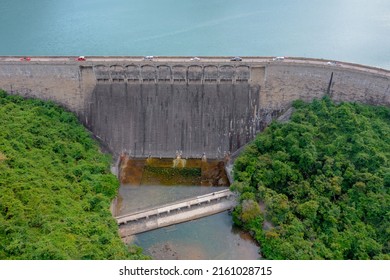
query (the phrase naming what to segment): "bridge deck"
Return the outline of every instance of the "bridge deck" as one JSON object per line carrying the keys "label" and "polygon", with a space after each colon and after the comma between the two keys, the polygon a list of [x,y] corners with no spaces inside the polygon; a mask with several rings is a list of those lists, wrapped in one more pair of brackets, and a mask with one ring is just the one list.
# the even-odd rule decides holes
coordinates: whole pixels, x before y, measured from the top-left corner
{"label": "bridge deck", "polygon": [[145,218],[151,218],[152,216],[164,214],[164,213],[168,214],[173,211],[178,210],[185,208],[189,208],[195,205],[199,206],[202,204],[206,204],[211,202],[220,200],[224,198],[229,198],[234,195],[230,190],[226,189],[221,191],[215,192],[209,194],[198,196],[168,204],[162,205],[164,206],[153,207],[139,211],[116,217],[118,224],[124,224],[132,221],[136,221]]}
{"label": "bridge deck", "polygon": [[155,207],[116,217],[118,224],[121,225],[120,230],[120,235],[123,237],[175,224],[188,221],[218,213],[231,209],[236,205],[236,197],[229,189],[179,201],[174,203],[164,205],[159,207]]}

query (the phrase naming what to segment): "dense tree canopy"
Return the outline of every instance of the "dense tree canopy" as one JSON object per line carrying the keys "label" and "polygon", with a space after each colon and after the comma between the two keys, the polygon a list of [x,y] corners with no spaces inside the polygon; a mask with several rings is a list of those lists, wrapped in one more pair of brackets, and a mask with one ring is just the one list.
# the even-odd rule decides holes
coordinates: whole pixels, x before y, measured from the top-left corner
{"label": "dense tree canopy", "polygon": [[143,258],[137,249],[130,252],[119,238],[117,225],[109,210],[111,201],[116,194],[119,185],[117,179],[109,172],[110,158],[99,151],[98,146],[79,123],[74,115],[51,103],[7,95],[5,92],[0,91],[0,259],[112,259]]}
{"label": "dense tree canopy", "polygon": [[294,103],[295,111],[288,123],[273,123],[251,143],[236,161],[234,167],[235,182],[232,187],[240,192],[240,204],[233,213],[234,221],[251,232],[260,244],[262,253],[267,259],[390,259],[390,108],[348,103],[334,104],[328,97],[308,104],[298,101]]}

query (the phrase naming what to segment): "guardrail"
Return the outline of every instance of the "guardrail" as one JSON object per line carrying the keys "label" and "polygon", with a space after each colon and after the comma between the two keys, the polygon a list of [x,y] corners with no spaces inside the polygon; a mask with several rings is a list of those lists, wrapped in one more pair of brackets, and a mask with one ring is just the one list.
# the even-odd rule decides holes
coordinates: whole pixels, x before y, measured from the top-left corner
{"label": "guardrail", "polygon": [[205,203],[207,204],[220,200],[224,198],[229,199],[236,196],[228,189],[226,190],[220,191],[187,199],[172,203],[139,211],[132,213],[115,217],[119,225],[128,223],[134,221],[138,221],[142,219],[148,219],[154,216],[158,216],[164,214],[169,214],[174,211],[191,208],[193,206],[200,206]]}

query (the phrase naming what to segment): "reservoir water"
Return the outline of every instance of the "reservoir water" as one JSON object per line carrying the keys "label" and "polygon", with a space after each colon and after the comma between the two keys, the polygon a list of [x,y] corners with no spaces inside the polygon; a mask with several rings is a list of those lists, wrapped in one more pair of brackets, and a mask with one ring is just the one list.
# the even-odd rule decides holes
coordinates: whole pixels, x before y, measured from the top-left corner
{"label": "reservoir water", "polygon": [[69,0],[2,0],[0,6],[0,35],[2,39],[0,46],[0,55],[181,55],[198,56],[223,55],[296,56],[300,56],[349,61],[390,69],[390,0],[302,0],[298,1],[284,0],[247,0],[243,1],[225,0]]}
{"label": "reservoir water", "polygon": [[[321,58],[353,62],[390,69],[390,0],[302,0],[298,1],[284,0],[247,0],[243,1],[223,0],[36,0],[2,0],[0,6],[0,34],[1,38],[0,55],[43,55],[97,55],[108,56],[112,55],[233,56],[291,56]],[[242,233],[233,228],[229,214],[224,213],[199,220],[146,233],[136,236],[133,242],[145,248],[145,252],[157,258],[203,259],[219,259],[258,258],[257,247]],[[211,189],[211,187],[187,186],[164,186],[164,193],[158,193],[162,187],[151,184],[146,188],[135,187],[130,184],[123,184],[120,191],[122,202],[119,212],[136,209],[147,203],[153,204],[153,196],[162,199],[173,199]]]}

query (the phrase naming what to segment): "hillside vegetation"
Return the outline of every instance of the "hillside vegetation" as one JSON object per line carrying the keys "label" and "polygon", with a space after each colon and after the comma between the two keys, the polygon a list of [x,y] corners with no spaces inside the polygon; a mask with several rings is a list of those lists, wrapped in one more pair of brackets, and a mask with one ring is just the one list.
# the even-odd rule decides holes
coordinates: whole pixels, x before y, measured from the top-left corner
{"label": "hillside vegetation", "polygon": [[290,122],[283,124],[274,122],[249,145],[244,152],[236,161],[234,167],[235,182],[232,187],[240,192],[240,203],[233,213],[234,221],[252,233],[260,245],[263,256],[268,259],[390,259],[390,108],[347,103],[334,104],[328,97],[308,104],[298,100],[294,105],[295,109]]}
{"label": "hillside vegetation", "polygon": [[116,194],[119,185],[117,179],[109,172],[110,158],[98,151],[98,146],[79,123],[74,115],[51,103],[34,100],[26,100],[20,97],[10,96],[0,90],[0,259],[112,259],[143,258],[137,249],[130,252],[118,236],[116,223],[109,210],[110,202]]}

